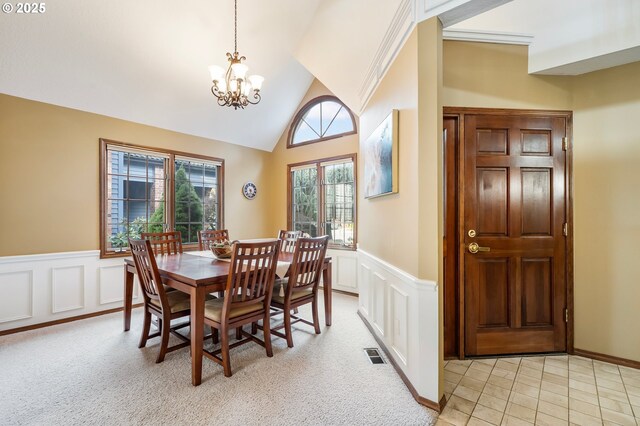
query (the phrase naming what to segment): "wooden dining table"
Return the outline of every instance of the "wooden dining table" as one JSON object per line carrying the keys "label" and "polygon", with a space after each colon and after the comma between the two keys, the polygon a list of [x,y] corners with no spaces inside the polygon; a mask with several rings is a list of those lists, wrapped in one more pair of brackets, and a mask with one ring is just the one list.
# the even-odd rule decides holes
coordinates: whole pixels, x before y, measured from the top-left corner
{"label": "wooden dining table", "polygon": [[[190,331],[192,370],[192,384],[196,386],[200,385],[202,378],[203,342],[204,338],[204,314],[205,298],[207,294],[225,290],[228,275],[230,268],[230,262],[184,253],[185,254],[161,255],[156,256],[157,265],[164,284],[190,295]],[[132,259],[126,258],[124,266],[124,332],[130,329],[135,269],[135,265]],[[331,326],[332,308],[332,266],[330,257],[325,257],[322,274],[325,315],[325,322],[327,326]],[[280,262],[291,262],[293,257],[292,253],[280,253],[278,258]]]}

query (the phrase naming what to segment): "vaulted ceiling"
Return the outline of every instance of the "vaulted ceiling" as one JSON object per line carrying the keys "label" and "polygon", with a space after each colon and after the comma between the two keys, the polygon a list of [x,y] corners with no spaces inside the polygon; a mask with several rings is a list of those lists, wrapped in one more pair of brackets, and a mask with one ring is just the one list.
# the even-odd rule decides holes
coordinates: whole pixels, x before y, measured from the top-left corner
{"label": "vaulted ceiling", "polygon": [[271,151],[315,76],[357,113],[361,111],[410,31],[420,20],[439,15],[445,26],[445,37],[522,42],[530,43],[530,73],[576,74],[640,59],[640,2],[636,0],[374,0],[239,0],[238,47],[251,71],[265,76],[262,103],[240,111],[219,107],[210,92],[209,64],[226,65],[225,53],[233,49],[233,0],[135,0],[67,0],[46,3],[46,13],[37,15],[0,14],[0,93],[8,94],[264,150]]}

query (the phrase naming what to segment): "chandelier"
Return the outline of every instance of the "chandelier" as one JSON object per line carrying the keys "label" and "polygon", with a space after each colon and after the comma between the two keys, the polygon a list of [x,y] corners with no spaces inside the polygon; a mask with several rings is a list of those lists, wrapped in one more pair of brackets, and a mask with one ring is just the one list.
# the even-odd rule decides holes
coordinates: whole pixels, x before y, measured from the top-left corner
{"label": "chandelier", "polygon": [[248,67],[242,63],[247,58],[244,56],[240,56],[237,46],[237,0],[235,0],[234,41],[234,50],[233,54],[227,52],[226,54],[229,64],[226,70],[222,67],[214,65],[209,67],[211,77],[213,84],[211,88],[211,92],[217,99],[218,105],[244,109],[249,103],[254,105],[260,102],[261,98],[260,92],[264,78],[258,75],[252,75],[247,77]]}

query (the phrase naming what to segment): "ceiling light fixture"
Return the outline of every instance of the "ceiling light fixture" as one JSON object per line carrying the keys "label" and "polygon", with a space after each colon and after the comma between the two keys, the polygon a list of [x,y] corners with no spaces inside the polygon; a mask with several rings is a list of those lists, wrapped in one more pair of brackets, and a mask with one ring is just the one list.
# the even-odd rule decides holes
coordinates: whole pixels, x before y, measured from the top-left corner
{"label": "ceiling light fixture", "polygon": [[211,93],[218,99],[218,105],[244,109],[249,103],[254,105],[260,102],[261,98],[260,92],[264,78],[258,75],[252,75],[247,77],[248,67],[241,62],[247,59],[238,53],[237,42],[237,0],[235,0],[234,43],[234,50],[233,54],[227,52],[226,56],[229,62],[229,65],[226,71],[222,67],[214,65],[209,67],[211,77],[213,84],[211,88]]}

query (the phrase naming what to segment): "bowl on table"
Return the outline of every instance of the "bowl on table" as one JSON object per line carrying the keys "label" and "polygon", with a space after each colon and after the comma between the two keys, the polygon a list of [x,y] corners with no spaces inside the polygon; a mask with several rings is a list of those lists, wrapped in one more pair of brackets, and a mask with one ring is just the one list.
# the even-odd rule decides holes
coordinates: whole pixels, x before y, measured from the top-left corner
{"label": "bowl on table", "polygon": [[231,242],[228,240],[217,242],[213,242],[210,244],[210,248],[214,256],[219,259],[228,259],[231,257],[232,253],[233,242]]}

